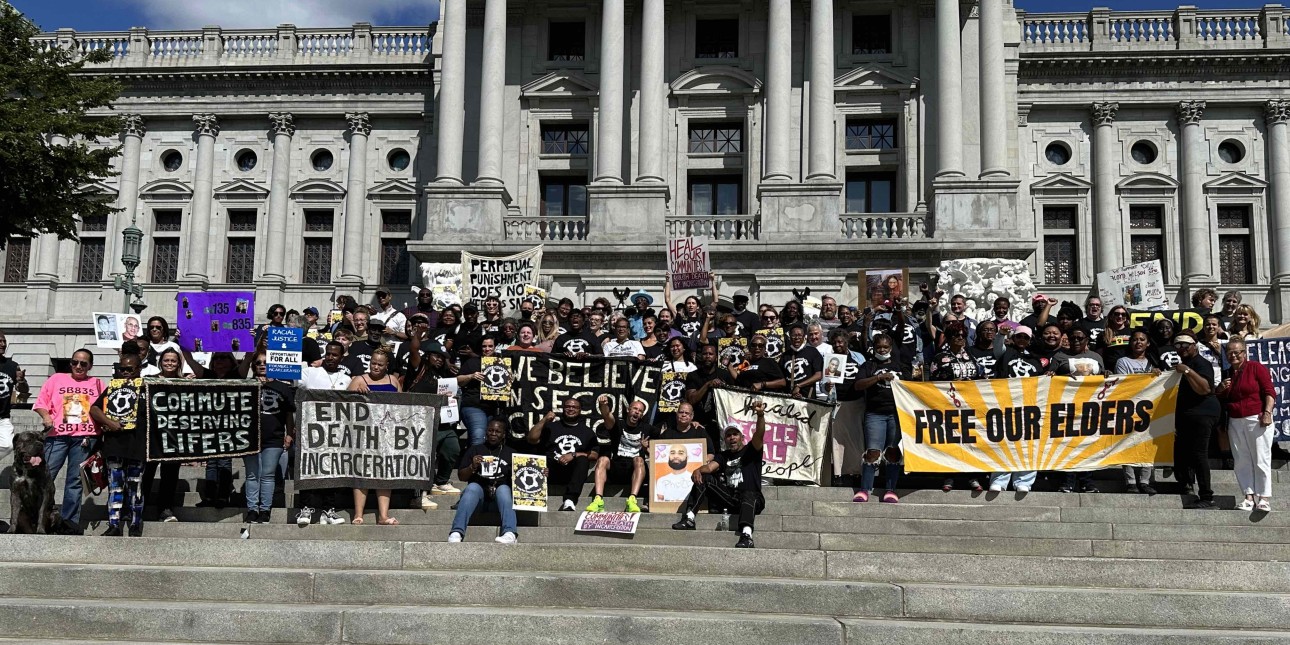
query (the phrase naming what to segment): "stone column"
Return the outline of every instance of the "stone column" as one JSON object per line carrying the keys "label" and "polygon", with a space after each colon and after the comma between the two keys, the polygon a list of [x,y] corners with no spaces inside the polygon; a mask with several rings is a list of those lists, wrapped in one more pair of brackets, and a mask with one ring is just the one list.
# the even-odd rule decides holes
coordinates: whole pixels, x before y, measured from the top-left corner
{"label": "stone column", "polygon": [[[58,272],[60,240],[56,234],[47,233],[40,236],[37,248],[37,266],[35,276],[38,280],[55,282],[59,280]],[[138,121],[139,127],[142,128],[142,119],[135,115],[123,115],[124,131],[129,132],[132,118]],[[68,140],[60,135],[52,135],[50,141],[51,147],[62,147],[67,145]],[[135,181],[137,185],[137,178],[138,164],[137,159],[138,147],[136,143],[135,148]],[[125,169],[129,168],[128,164],[123,163],[123,171],[120,182],[125,183]],[[118,204],[122,201],[124,193],[119,193]],[[129,146],[128,133],[125,146]],[[137,189],[134,196],[137,198]]]}
{"label": "stone column", "polygon": [[644,0],[642,20],[641,67],[640,88],[637,183],[661,184],[665,182],[662,152],[664,139],[663,126],[666,113],[666,89],[664,77],[665,55],[665,0]]}
{"label": "stone column", "polygon": [[441,71],[438,101],[437,161],[436,182],[461,185],[465,119],[465,80],[466,0],[442,0],[443,32],[443,47],[441,57]]}
{"label": "stone column", "polygon": [[833,0],[813,0],[811,4],[810,25],[811,46],[810,77],[810,153],[807,180],[832,181],[836,176],[836,131],[834,125],[834,39]]}
{"label": "stone column", "polygon": [[936,0],[937,54],[936,92],[937,98],[938,167],[936,177],[957,178],[964,176],[962,153],[963,149],[962,130],[962,74],[959,13],[960,0]]}
{"label": "stone column", "polygon": [[286,282],[285,266],[288,207],[289,203],[291,142],[295,129],[292,113],[270,113],[269,118],[273,149],[266,231],[266,257],[265,276],[273,280]]}
{"label": "stone column", "polygon": [[[146,131],[146,125],[142,116],[137,114],[123,115],[123,140],[121,173],[119,181],[117,207],[124,209],[112,218],[116,220],[117,225],[110,228],[114,233],[118,233],[137,218],[142,139]],[[124,272],[124,266],[121,262],[119,249],[113,254],[112,263],[116,272]],[[109,241],[109,247],[118,243],[119,234],[115,240]]]}
{"label": "stone column", "polygon": [[184,259],[186,268],[184,275],[190,281],[209,282],[207,260],[210,246],[209,239],[213,196],[214,144],[220,130],[217,116],[213,114],[197,114],[192,117],[196,127],[197,143],[196,165],[193,186],[193,197],[190,217],[185,228],[185,236],[188,240]]}
{"label": "stone column", "polygon": [[1290,100],[1274,99],[1265,103],[1265,114],[1269,145],[1271,191],[1272,256],[1274,260],[1273,274],[1275,283],[1290,283],[1290,135],[1287,131],[1290,120]]}
{"label": "stone column", "polygon": [[596,183],[618,185],[623,184],[622,161],[623,99],[624,85],[624,0],[603,0],[600,64],[599,107],[597,138],[594,144],[596,151]]}
{"label": "stone column", "polygon": [[769,6],[765,94],[765,122],[766,132],[764,181],[791,181],[792,177],[790,157],[791,149],[790,137],[792,81],[791,77],[792,43],[791,0],[770,0]]}
{"label": "stone column", "polygon": [[1183,256],[1183,277],[1184,283],[1213,281],[1212,245],[1210,219],[1205,206],[1203,190],[1205,155],[1205,145],[1200,123],[1206,105],[1205,101],[1185,101],[1178,104],[1177,113],[1180,132],[1181,148],[1182,186],[1181,215],[1183,234],[1181,248],[1185,249]]}
{"label": "stone column", "polygon": [[1092,104],[1094,186],[1095,208],[1093,215],[1095,234],[1096,271],[1100,272],[1123,266],[1123,232],[1115,185],[1116,170],[1115,153],[1116,140],[1114,123],[1119,103],[1105,102]]}
{"label": "stone column", "polygon": [[371,128],[368,113],[347,113],[346,118],[349,123],[350,139],[350,150],[346,189],[344,224],[344,242],[342,250],[341,281],[362,283],[363,242],[365,226],[367,143]]}
{"label": "stone column", "polygon": [[979,0],[980,109],[981,113],[981,179],[1008,177],[1009,173],[1006,156],[1007,144],[1007,120],[1009,112],[1005,98],[1003,15],[1002,0]]}
{"label": "stone column", "polygon": [[507,0],[487,0],[484,15],[483,60],[481,75],[478,168],[476,183],[502,186],[502,147],[504,127],[504,101],[506,56]]}

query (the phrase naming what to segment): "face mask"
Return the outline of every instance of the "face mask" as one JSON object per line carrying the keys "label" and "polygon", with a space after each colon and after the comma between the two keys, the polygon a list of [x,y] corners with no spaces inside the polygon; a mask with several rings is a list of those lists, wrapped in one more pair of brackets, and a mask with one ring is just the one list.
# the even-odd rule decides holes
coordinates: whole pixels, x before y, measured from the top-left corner
{"label": "face mask", "polygon": [[875,353],[874,357],[879,361],[888,361],[891,357],[891,353]]}

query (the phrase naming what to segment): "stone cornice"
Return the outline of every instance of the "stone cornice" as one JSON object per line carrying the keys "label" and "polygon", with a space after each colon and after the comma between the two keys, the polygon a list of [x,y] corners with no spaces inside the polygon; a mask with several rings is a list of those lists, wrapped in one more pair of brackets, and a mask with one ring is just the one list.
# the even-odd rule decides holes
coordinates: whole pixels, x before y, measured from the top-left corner
{"label": "stone cornice", "polygon": [[1150,51],[1128,51],[1021,54],[1017,76],[1024,82],[1031,79],[1104,78],[1121,82],[1131,78],[1180,78],[1213,80],[1217,74],[1240,78],[1255,76],[1272,78],[1290,73],[1290,52],[1282,51],[1252,50],[1183,52],[1162,50]]}

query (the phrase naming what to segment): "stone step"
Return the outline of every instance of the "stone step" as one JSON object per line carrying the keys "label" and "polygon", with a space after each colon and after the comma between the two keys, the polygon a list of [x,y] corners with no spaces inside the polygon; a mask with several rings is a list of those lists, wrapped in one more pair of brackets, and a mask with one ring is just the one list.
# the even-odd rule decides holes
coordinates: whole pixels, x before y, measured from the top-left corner
{"label": "stone step", "polygon": [[869,517],[831,517],[799,516],[783,523],[782,530],[790,532],[839,533],[867,536],[875,534],[894,536],[943,536],[1076,539],[1109,539],[1113,538],[1112,523],[1076,523],[992,520],[893,519]]}
{"label": "stone step", "polygon": [[435,641],[460,645],[520,645],[594,642],[675,645],[679,633],[698,642],[747,645],[797,643],[844,643],[842,625],[834,619],[775,615],[633,611],[586,609],[571,615],[567,610],[465,607],[306,605],[286,606],[273,601],[262,603],[197,603],[158,601],[103,601],[9,598],[0,617],[0,637],[33,639],[62,638],[68,634],[93,633],[97,638],[137,641],[160,634],[186,642],[205,643],[226,641],[374,645],[421,645],[433,633]]}
{"label": "stone step", "polygon": [[888,504],[837,502],[813,502],[813,515],[818,518],[965,520],[1020,522],[1111,523],[1116,524],[1188,524],[1198,526],[1247,526],[1290,527],[1290,513],[1280,512],[1269,513],[1231,510],[1207,510],[1117,507],[1055,507],[1036,506],[921,504],[914,503]]}
{"label": "stone step", "polygon": [[1031,538],[993,538],[908,535],[821,533],[820,548],[827,551],[853,551],[974,554],[979,555],[1027,555],[1081,557],[1150,558],[1203,560],[1290,560],[1290,544],[1261,543],[1257,544],[1236,544],[1220,542],[1192,542],[1145,540],[1141,541]]}
{"label": "stone step", "polygon": [[1290,527],[1290,513],[1285,512],[1283,507],[1274,504],[1274,512],[1269,513],[1254,511],[1167,509],[1162,508],[1068,507],[1059,509],[1060,520],[1064,522],[1106,522],[1144,524],[1187,524],[1197,526],[1241,526],[1250,525],[1274,527]]}
{"label": "stone step", "polygon": [[1180,629],[1052,625],[1048,624],[1022,625],[906,620],[856,619],[844,618],[839,621],[844,626],[847,645],[925,645],[930,642],[939,645],[1178,645],[1268,645],[1284,643],[1290,638],[1290,631],[1263,631],[1223,629]]}

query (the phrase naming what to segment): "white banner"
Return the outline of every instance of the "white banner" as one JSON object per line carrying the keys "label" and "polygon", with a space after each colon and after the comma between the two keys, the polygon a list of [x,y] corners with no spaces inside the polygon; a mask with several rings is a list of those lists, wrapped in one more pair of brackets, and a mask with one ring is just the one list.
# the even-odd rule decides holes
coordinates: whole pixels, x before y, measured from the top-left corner
{"label": "white banner", "polygon": [[1117,305],[1131,308],[1146,309],[1166,308],[1170,306],[1165,291],[1162,269],[1158,259],[1096,274],[1100,297],[1105,311]]}
{"label": "white banner", "polygon": [[763,401],[766,405],[763,456],[763,476],[769,478],[820,483],[824,473],[823,466],[829,435],[833,406],[822,402],[795,398],[781,394],[759,393],[719,388],[712,390],[717,408],[717,418],[722,428],[734,425],[741,429],[746,439],[750,438],[755,430],[757,417],[752,408],[754,401]]}
{"label": "white banner", "polygon": [[539,246],[519,254],[500,258],[494,258],[479,256],[463,251],[461,255],[462,277],[462,300],[482,303],[488,296],[496,296],[501,299],[503,311],[518,312],[525,293],[525,286],[537,284],[542,259],[543,247]]}

